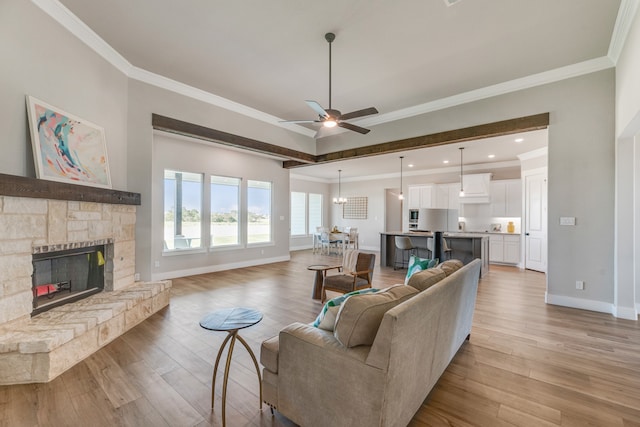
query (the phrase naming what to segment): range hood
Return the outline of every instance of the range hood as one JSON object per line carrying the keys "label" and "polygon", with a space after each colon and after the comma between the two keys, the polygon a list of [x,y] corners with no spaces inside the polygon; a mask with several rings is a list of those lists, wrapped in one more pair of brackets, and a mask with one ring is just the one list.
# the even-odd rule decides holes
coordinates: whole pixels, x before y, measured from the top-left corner
{"label": "range hood", "polygon": [[486,203],[490,203],[490,182],[492,174],[490,173],[485,173],[481,174],[477,174],[463,175],[462,180],[462,186],[464,190],[464,194],[460,196],[459,201],[461,203],[477,204]]}

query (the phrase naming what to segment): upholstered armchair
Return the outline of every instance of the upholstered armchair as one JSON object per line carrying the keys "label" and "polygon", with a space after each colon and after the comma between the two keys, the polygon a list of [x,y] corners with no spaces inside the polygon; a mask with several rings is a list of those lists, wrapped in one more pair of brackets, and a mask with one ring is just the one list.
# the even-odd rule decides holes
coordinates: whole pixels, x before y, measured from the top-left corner
{"label": "upholstered armchair", "polygon": [[325,276],[323,281],[322,300],[324,302],[327,290],[342,293],[346,293],[365,288],[370,288],[372,285],[372,280],[375,264],[375,254],[362,252],[355,250],[346,250],[343,257],[342,272],[338,274],[329,275]]}

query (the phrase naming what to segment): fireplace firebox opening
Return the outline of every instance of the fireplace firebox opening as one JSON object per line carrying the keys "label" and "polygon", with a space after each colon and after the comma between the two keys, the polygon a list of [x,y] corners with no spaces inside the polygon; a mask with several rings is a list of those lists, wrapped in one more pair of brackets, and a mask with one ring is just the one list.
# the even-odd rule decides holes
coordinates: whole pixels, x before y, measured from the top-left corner
{"label": "fireplace firebox opening", "polygon": [[61,305],[76,301],[102,291],[105,286],[105,266],[108,260],[108,252],[112,252],[112,245],[107,244],[48,252],[32,254],[33,270],[32,280],[33,300],[33,307],[32,316]]}

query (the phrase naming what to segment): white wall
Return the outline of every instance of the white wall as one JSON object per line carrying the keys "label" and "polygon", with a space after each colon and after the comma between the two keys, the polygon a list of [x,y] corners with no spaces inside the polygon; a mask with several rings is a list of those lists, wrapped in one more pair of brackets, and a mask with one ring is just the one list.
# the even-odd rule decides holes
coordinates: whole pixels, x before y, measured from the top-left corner
{"label": "white wall", "polygon": [[1,0],[0,6],[0,125],[2,129],[0,167],[0,173],[32,177],[36,177],[27,119],[25,95],[30,95],[105,128],[109,163],[113,188],[126,190],[128,169],[127,158],[127,78],[95,54],[89,48],[60,26],[31,2],[23,0]]}
{"label": "white wall", "polygon": [[616,152],[616,227],[615,231],[616,243],[614,258],[616,262],[614,308],[617,316],[636,320],[640,311],[640,226],[640,177],[636,172],[640,169],[640,14],[636,13],[632,28],[628,35],[616,69],[616,135],[617,139]]}

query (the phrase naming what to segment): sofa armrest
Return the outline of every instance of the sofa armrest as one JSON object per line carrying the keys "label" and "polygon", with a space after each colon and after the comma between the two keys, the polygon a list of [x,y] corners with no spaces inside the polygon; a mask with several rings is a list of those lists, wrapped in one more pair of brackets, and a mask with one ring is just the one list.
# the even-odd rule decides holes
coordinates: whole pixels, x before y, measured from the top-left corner
{"label": "sofa armrest", "polygon": [[280,331],[279,365],[278,374],[278,410],[298,424],[307,426],[324,425],[340,426],[367,425],[377,425],[380,415],[381,404],[384,396],[386,372],[365,363],[370,347],[365,345],[347,349],[334,337],[332,332],[301,323],[294,323]]}

